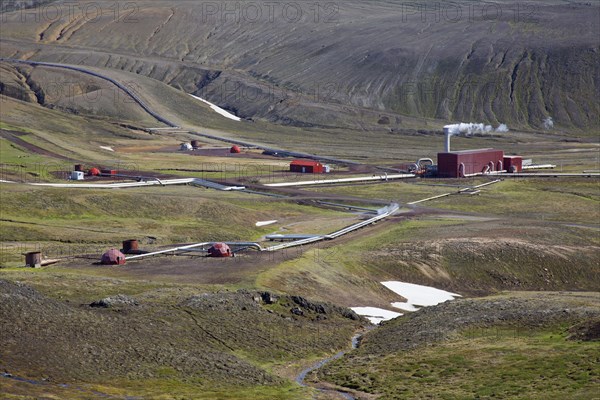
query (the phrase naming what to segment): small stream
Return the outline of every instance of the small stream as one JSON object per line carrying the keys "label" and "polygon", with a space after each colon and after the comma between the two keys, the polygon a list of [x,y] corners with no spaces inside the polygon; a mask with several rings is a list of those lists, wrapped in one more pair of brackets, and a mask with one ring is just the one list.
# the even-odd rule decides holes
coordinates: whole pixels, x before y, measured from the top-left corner
{"label": "small stream", "polygon": [[[54,384],[44,380],[35,380],[16,376],[6,372],[0,373],[0,377],[34,385],[46,386],[47,385],[55,385],[62,388],[68,389],[72,389],[92,394],[97,398],[115,399],[120,398],[108,394],[86,389],[68,384]],[[301,386],[306,387],[310,386],[303,382],[308,374],[324,366],[329,363],[342,357],[347,353],[347,350],[342,350],[334,355],[324,359],[301,371],[294,380]],[[332,389],[316,389],[321,392],[326,393],[335,393],[347,400],[357,400],[354,396],[346,392]],[[360,340],[363,334],[357,334],[352,337],[352,349],[358,348]],[[124,400],[138,400],[139,398],[126,396]]]}
{"label": "small stream", "polygon": [[[300,386],[305,387],[309,387],[304,381],[307,375],[313,371],[321,368],[325,365],[344,356],[347,352],[347,350],[343,350],[330,357],[326,358],[303,370],[300,373],[295,380]],[[347,400],[356,400],[356,398],[350,394],[339,390],[329,389],[318,389],[319,391],[329,393],[334,393],[340,395]],[[352,349],[358,348],[360,339],[362,336],[362,334],[357,334],[352,337]]]}

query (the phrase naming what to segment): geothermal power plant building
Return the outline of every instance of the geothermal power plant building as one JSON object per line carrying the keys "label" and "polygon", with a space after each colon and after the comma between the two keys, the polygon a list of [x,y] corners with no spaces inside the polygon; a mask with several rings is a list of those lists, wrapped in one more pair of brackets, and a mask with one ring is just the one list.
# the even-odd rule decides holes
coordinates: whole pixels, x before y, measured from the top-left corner
{"label": "geothermal power plant building", "polygon": [[450,138],[455,135],[459,135],[464,133],[469,134],[473,132],[482,132],[491,130],[491,126],[486,127],[482,124],[466,124],[461,124],[448,125],[444,127],[445,141],[445,151],[438,154],[438,158],[437,173],[439,177],[448,178],[456,178],[472,176],[496,172],[521,172],[522,168],[522,157],[518,156],[505,156],[503,150],[491,149],[483,149],[456,151],[450,151]]}
{"label": "geothermal power plant building", "polygon": [[438,176],[445,178],[456,178],[465,177],[503,171],[510,172],[522,172],[522,156],[504,156],[503,150],[489,149],[479,149],[477,150],[468,150],[443,153],[438,153]]}
{"label": "geothermal power plant building", "polygon": [[438,153],[438,176],[448,178],[457,178],[472,175],[503,170],[504,152],[502,150],[490,149],[479,149],[477,150],[472,150],[456,151],[444,153]]}

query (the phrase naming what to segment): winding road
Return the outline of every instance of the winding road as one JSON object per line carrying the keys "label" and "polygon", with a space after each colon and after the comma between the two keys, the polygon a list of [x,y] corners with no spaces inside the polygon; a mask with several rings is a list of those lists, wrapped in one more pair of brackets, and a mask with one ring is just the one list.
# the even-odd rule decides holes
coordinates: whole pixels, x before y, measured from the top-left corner
{"label": "winding road", "polygon": [[[172,128],[180,128],[180,126],[172,121],[156,112],[133,91],[127,86],[108,76],[79,66],[56,63],[5,58],[0,57],[0,62],[22,64],[33,66],[37,66],[55,68],[60,68],[75,71],[89,75],[108,81],[120,89],[124,92],[150,115],[160,122]],[[335,158],[299,152],[290,151],[268,147],[249,142],[232,139],[220,136],[201,133],[190,130],[190,134],[201,137],[216,140],[227,143],[256,148],[280,154],[284,154],[291,157],[312,159],[327,162],[349,165],[362,165],[361,163],[354,161]]]}

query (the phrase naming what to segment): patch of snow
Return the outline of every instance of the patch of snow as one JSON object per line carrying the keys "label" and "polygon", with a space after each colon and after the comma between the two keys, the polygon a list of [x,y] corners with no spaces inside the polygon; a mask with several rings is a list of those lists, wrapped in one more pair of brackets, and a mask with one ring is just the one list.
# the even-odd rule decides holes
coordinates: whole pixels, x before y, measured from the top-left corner
{"label": "patch of snow", "polygon": [[191,94],[189,95],[196,99],[203,102],[208,105],[209,105],[212,110],[229,119],[236,121],[241,121],[241,118],[240,118],[229,112],[206,100],[194,95]]}
{"label": "patch of snow", "polygon": [[433,306],[450,300],[454,300],[455,297],[461,297],[460,295],[431,287],[427,286],[395,281],[389,281],[387,282],[382,282],[382,284],[395,293],[407,299],[407,303],[391,303],[394,307],[409,311],[409,308],[417,308],[414,306]]}
{"label": "patch of snow", "polygon": [[370,322],[376,325],[384,321],[390,320],[397,317],[402,316],[403,314],[388,310],[374,307],[351,307],[351,309],[359,315],[366,317]]}
{"label": "patch of snow", "polygon": [[256,222],[256,226],[259,227],[270,225],[275,223],[279,221],[277,220],[272,220],[270,221],[262,221]]}
{"label": "patch of snow", "polygon": [[[432,287],[402,282],[396,281],[389,281],[380,283],[395,293],[407,299],[407,302],[397,302],[391,303],[392,307],[409,312],[414,312],[419,310],[423,307],[436,305],[448,301],[453,300],[457,297],[462,297],[461,295],[434,288]],[[371,323],[376,324],[404,315],[403,314],[388,310],[374,307],[350,307],[356,313],[369,319]]]}
{"label": "patch of snow", "polygon": [[115,151],[112,147],[108,146],[100,146],[100,148],[105,150],[113,152]]}

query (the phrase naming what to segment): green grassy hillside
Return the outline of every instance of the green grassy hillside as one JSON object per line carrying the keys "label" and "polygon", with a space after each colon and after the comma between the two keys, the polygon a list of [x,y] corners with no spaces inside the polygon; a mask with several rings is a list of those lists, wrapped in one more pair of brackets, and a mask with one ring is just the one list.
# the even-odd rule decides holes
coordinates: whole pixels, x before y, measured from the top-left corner
{"label": "green grassy hillside", "polygon": [[523,293],[505,295],[483,300],[460,300],[431,308],[385,324],[379,329],[363,337],[360,348],[344,359],[330,364],[319,374],[319,378],[345,387],[372,394],[382,399],[417,398],[461,399],[465,398],[556,399],[562,398],[585,399],[594,397],[600,371],[596,362],[598,347],[598,294],[568,293],[555,293],[541,294]]}

